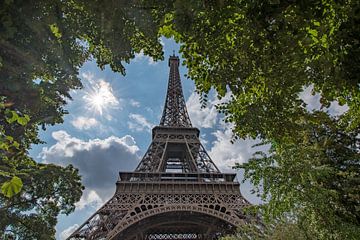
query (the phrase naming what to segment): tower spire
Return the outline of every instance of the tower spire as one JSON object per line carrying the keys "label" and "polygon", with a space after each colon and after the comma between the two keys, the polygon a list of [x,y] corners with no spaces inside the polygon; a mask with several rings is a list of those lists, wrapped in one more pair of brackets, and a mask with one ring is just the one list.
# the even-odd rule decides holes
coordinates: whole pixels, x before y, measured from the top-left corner
{"label": "tower spire", "polygon": [[168,85],[167,93],[162,117],[160,122],[160,126],[175,127],[192,127],[192,125],[187,111],[182,89],[179,71],[179,63],[180,61],[178,56],[175,56],[175,53],[172,54],[174,55],[169,57],[169,65],[170,69]]}

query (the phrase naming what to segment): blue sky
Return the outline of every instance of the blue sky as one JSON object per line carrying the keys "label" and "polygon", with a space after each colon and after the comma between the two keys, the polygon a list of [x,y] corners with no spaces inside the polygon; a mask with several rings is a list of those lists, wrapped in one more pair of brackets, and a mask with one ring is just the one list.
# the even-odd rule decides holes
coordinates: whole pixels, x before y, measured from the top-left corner
{"label": "blue sky", "polygon": [[[133,171],[151,142],[151,128],[159,123],[165,99],[169,70],[167,62],[169,57],[173,52],[178,53],[180,47],[172,40],[163,38],[162,42],[164,47],[165,61],[155,62],[150,58],[140,54],[126,67],[126,76],[112,72],[108,67],[102,72],[93,61],[88,62],[81,68],[80,75],[84,88],[71,93],[73,100],[69,102],[66,108],[70,113],[64,117],[64,123],[49,127],[40,133],[40,138],[47,143],[33,146],[30,153],[37,161],[66,165],[71,163],[79,169],[85,189],[82,199],[77,203],[75,212],[68,216],[60,216],[57,226],[57,239],[64,239],[90,216],[112,196],[115,190],[115,184],[119,171]],[[185,78],[186,68],[181,65],[180,70],[184,94],[187,104],[188,111],[193,125],[201,129],[201,139],[210,156],[220,169],[225,172],[234,171],[230,168],[236,162],[240,163],[247,161],[256,150],[251,147],[257,142],[250,139],[237,141],[234,145],[230,143],[232,134],[231,125],[223,123],[221,115],[216,112],[215,105],[221,102],[211,95],[207,107],[201,110],[198,96],[194,91],[194,83],[190,80]],[[304,90],[303,99],[309,103],[309,107],[317,107],[319,96],[311,96],[309,88]],[[241,188],[243,194],[251,203],[260,203],[259,199],[250,194],[250,183],[244,183]],[[226,101],[227,97],[220,101]]]}

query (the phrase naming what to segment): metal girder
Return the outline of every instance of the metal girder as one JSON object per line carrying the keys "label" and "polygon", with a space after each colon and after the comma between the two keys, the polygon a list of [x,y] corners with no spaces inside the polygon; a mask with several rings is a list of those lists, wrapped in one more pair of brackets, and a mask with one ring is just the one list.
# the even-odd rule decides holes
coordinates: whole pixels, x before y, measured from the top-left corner
{"label": "metal girder", "polygon": [[179,129],[175,131],[171,128],[165,128],[157,127],[153,132],[153,140],[144,156],[135,170],[137,172],[166,172],[169,161],[177,161],[181,172],[209,172],[218,173],[220,172],[208,154],[198,138],[198,129],[194,128]]}
{"label": "metal girder", "polygon": [[179,70],[178,65],[179,67],[179,58],[176,56],[170,56],[169,61],[170,72],[167,92],[164,109],[163,110],[163,114],[160,122],[160,126],[177,127],[192,127],[190,119],[187,112],[185,101],[183,95],[180,77]]}
{"label": "metal girder", "polygon": [[[154,234],[161,234],[165,236],[167,233],[158,229],[164,229],[170,221],[176,220],[173,213],[182,213],[184,221],[188,220],[195,213],[205,221],[207,219],[216,219],[217,223],[231,226],[235,228],[247,223],[247,215],[241,210],[250,205],[239,193],[238,183],[234,182],[229,182],[225,184],[209,182],[205,183],[197,182],[188,182],[188,184],[198,185],[198,187],[189,187],[184,191],[185,185],[177,184],[173,183],[173,187],[168,187],[168,182],[162,182],[163,187],[151,190],[151,180],[147,183],[141,182],[141,184],[149,184],[148,190],[144,192],[139,190],[141,185],[128,181],[118,183],[118,189],[124,189],[118,192],[101,208],[92,216],[75,232],[70,237],[70,239],[125,239],[121,237],[123,232],[147,219],[151,218],[156,219],[151,222],[153,223],[157,222],[157,226],[146,230]],[[181,233],[189,233],[188,227],[181,226],[181,224],[177,224],[177,231]],[[219,235],[223,234],[221,229],[214,230],[208,229],[193,234],[203,234],[208,231],[215,232]],[[158,216],[165,217],[163,221],[156,220]],[[174,227],[170,230],[170,233],[174,233]],[[131,187],[124,187],[120,185],[128,185]],[[214,188],[214,184],[219,186]],[[236,185],[232,189],[231,185]]]}

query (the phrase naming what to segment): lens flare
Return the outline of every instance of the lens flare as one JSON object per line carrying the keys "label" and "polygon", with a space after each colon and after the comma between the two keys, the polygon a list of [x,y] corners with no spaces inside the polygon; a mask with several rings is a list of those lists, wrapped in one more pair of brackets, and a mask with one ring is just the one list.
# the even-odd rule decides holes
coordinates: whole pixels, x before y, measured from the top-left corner
{"label": "lens flare", "polygon": [[100,80],[98,83],[94,83],[91,90],[87,91],[83,98],[85,99],[85,100],[89,109],[94,111],[101,115],[103,114],[104,110],[105,110],[110,107],[115,107],[119,105],[119,101],[117,99],[114,95],[110,84],[104,80]]}

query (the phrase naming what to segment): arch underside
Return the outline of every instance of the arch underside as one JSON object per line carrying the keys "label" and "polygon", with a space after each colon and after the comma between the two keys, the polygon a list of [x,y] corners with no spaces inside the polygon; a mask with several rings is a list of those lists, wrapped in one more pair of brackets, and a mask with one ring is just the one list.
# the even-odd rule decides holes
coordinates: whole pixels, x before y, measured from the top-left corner
{"label": "arch underside", "polygon": [[[111,240],[118,239],[204,239],[216,239],[218,235],[223,235],[247,222],[247,217],[243,210],[248,204],[239,194],[169,194],[165,195],[161,194],[147,194],[143,195],[135,194],[119,194],[114,197],[100,209],[72,234],[68,239],[107,239]],[[153,232],[150,234],[151,228]]]}
{"label": "arch underside", "polygon": [[130,226],[117,235],[114,239],[121,240],[148,240],[163,239],[180,240],[203,239],[217,239],[221,236],[232,233],[236,228],[235,226],[221,219],[204,213],[196,212],[175,211],[173,212],[167,212],[148,217]]}

